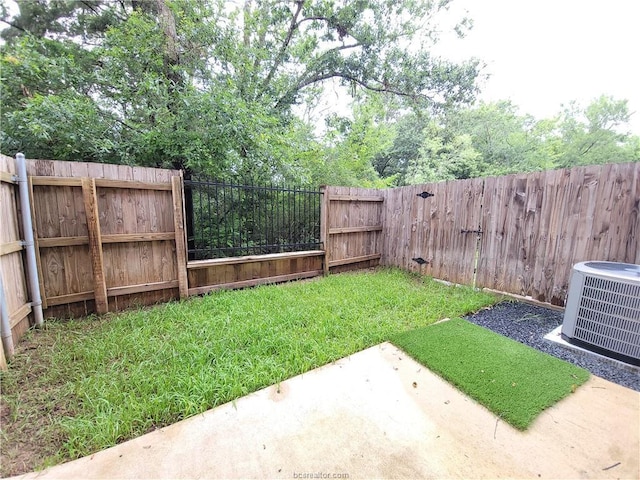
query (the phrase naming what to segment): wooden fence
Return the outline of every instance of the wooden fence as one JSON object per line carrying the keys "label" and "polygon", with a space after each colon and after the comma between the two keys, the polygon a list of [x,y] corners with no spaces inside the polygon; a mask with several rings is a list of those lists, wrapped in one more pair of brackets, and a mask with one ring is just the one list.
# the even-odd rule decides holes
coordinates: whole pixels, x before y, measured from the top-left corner
{"label": "wooden fence", "polygon": [[[151,304],[203,293],[222,288],[238,288],[312,277],[323,274],[325,252],[321,250],[187,262],[186,253],[182,179],[180,171],[102,164],[28,159],[27,166],[32,210],[23,208],[17,197],[14,158],[0,155],[0,214],[0,269],[15,344],[33,322],[26,278],[20,217],[24,214],[32,215],[40,290],[45,317],[74,317],[120,310],[133,306]],[[0,356],[0,369],[5,357]]]}
{"label": "wooden fence", "polygon": [[133,305],[154,303],[185,296],[187,291],[181,179],[179,171],[91,163],[36,160],[27,163],[31,192],[34,232],[43,307],[47,316],[76,316],[122,309]]}
{"label": "wooden fence", "polygon": [[455,181],[399,188],[385,191],[386,215],[384,220],[382,264],[393,265],[456,283],[473,284],[494,290],[520,295],[558,306],[564,305],[571,269],[575,263],[588,260],[601,260],[640,264],[640,163],[621,163],[482,179]]}
{"label": "wooden fence", "polygon": [[204,293],[221,288],[236,288],[312,277],[325,273],[378,265],[392,265],[445,280],[521,295],[556,305],[563,305],[572,265],[583,260],[605,260],[640,264],[640,163],[613,164],[492,178],[445,182],[383,190],[324,186],[321,210],[321,240],[324,250],[186,262],[182,177],[179,171],[88,163],[33,160],[27,162],[32,209],[26,212],[18,202],[14,159],[0,155],[0,270],[14,342],[19,339],[32,323],[30,297],[26,280],[20,215],[32,215],[41,294],[45,316],[69,317],[116,310]]}
{"label": "wooden fence", "polygon": [[381,257],[382,235],[383,194],[379,190],[343,187],[322,187],[323,197],[321,207],[321,240],[324,250],[249,256],[196,261],[189,261],[187,265],[189,290],[189,295],[200,294],[223,288],[238,288],[314,277],[330,271],[337,272],[376,265]]}
{"label": "wooden fence", "polygon": [[394,265],[405,269],[448,281],[463,284],[472,284],[474,275],[473,271],[477,240],[477,234],[460,232],[478,231],[480,225],[483,179],[468,180],[404,187],[385,191],[385,223],[382,263],[386,265]]}
{"label": "wooden fence", "polygon": [[[23,255],[24,248],[22,231],[20,219],[21,214],[16,177],[16,166],[13,158],[0,155],[0,276],[3,280],[4,297],[14,344],[26,332],[32,321],[30,297],[27,285]],[[4,366],[4,350],[0,348],[0,367]]]}
{"label": "wooden fence", "polygon": [[544,172],[526,176],[520,175],[487,179],[485,186],[482,228],[484,232],[478,274],[478,285],[498,290],[522,294],[556,305],[564,305],[571,269],[575,263],[588,260],[604,260],[640,264],[640,163],[622,163]]}
{"label": "wooden fence", "polygon": [[357,268],[364,268],[378,264],[382,254],[382,246],[384,202],[384,195],[382,191],[372,189],[341,187],[323,187],[323,195],[321,217],[321,241],[324,245],[326,254],[324,270],[336,272]]}

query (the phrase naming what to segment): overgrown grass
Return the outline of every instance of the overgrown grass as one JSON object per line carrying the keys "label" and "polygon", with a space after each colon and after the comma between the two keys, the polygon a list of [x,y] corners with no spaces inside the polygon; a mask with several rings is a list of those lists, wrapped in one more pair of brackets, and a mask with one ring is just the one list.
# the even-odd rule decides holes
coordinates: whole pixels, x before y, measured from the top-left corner
{"label": "overgrown grass", "polygon": [[485,406],[501,418],[520,430],[527,429],[541,412],[569,394],[590,377],[588,371],[461,319],[456,319],[401,333],[392,337],[391,341],[421,363]]}
{"label": "overgrown grass", "polygon": [[496,302],[496,297],[464,287],[451,287],[394,269],[379,270],[329,276],[317,280],[243,290],[218,292],[208,296],[115,315],[64,322],[49,322],[44,330],[32,332],[20,345],[9,372],[2,376],[2,402],[4,406],[2,475],[20,473],[7,470],[7,445],[21,441],[30,443],[26,448],[43,447],[33,453],[32,463],[18,470],[25,471],[41,465],[47,455],[51,464],[82,456],[196,414],[239,397],[387,340],[396,333],[430,324],[442,318],[462,315]]}

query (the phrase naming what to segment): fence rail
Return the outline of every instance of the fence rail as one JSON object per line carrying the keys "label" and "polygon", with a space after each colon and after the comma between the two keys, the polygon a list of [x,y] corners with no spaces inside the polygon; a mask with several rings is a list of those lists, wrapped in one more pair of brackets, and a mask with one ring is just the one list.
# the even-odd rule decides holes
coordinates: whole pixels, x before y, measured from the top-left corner
{"label": "fence rail", "polygon": [[41,160],[27,161],[30,182],[36,254],[39,265],[41,295],[47,316],[80,316],[95,312],[101,313],[187,296],[181,178],[179,171],[128,166]]}
{"label": "fence rail", "polygon": [[620,163],[490,178],[454,181],[385,190],[384,244],[382,262],[457,283],[469,284],[518,295],[559,306],[564,306],[572,265],[585,260],[602,260],[639,264],[640,260],[640,163]]}
{"label": "fence rail", "polygon": [[86,163],[33,160],[27,162],[32,207],[21,205],[16,193],[14,159],[0,155],[0,276],[3,280],[3,319],[8,319],[15,342],[32,323],[30,292],[25,279],[24,244],[19,220],[21,215],[32,215],[41,295],[45,316],[77,316],[149,304],[223,288],[236,288],[312,277],[320,274],[376,265],[392,265],[438,278],[515,294],[563,306],[572,265],[585,259],[640,263],[640,163],[613,164],[501,177],[446,182],[384,190],[325,186],[320,190],[235,185],[193,180],[187,184],[192,210],[187,203],[181,175],[178,171]]}
{"label": "fence rail", "polygon": [[322,249],[320,239],[320,191],[296,187],[273,186],[248,184],[244,185],[219,182],[203,179],[186,179],[184,183],[187,202],[188,216],[191,220],[187,226],[188,260],[197,260]]}

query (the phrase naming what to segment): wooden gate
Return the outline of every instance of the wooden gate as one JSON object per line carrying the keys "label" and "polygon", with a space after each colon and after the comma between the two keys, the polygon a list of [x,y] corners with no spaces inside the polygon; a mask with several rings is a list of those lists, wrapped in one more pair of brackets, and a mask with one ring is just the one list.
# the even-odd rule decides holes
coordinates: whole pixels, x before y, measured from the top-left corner
{"label": "wooden gate", "polygon": [[385,225],[388,233],[385,237],[382,263],[396,266],[425,275],[460,284],[473,284],[482,214],[483,179],[467,180],[435,183],[391,189],[386,192]]}

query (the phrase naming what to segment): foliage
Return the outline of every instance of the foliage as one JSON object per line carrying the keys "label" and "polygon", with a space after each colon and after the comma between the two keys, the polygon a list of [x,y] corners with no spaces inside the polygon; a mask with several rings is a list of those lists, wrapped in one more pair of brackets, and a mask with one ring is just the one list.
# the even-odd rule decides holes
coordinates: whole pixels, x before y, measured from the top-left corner
{"label": "foliage", "polygon": [[444,137],[445,131],[433,121],[423,133],[424,137],[423,143],[418,156],[409,164],[406,177],[406,181],[411,184],[424,183],[445,180],[460,179],[477,177],[479,172],[478,160],[481,154],[473,148],[471,135],[465,134],[457,134],[448,140]]}
{"label": "foliage", "polygon": [[472,108],[453,110],[432,120],[421,132],[421,145],[416,156],[411,159],[406,168],[405,183],[417,183],[545,170],[583,165],[633,161],[640,161],[638,146],[640,138],[621,131],[630,118],[626,101],[618,101],[610,97],[602,96],[583,109],[573,102],[561,115],[551,119],[536,120],[529,115],[520,115],[516,107],[509,102],[482,103]]}
{"label": "foliage", "polygon": [[601,96],[582,110],[574,101],[566,107],[560,116],[557,128],[559,134],[555,140],[555,153],[558,166],[563,167],[578,165],[599,164],[613,162],[640,161],[637,146],[640,139],[624,131],[624,127],[629,121],[630,115],[626,100],[619,100],[606,96]]}
{"label": "foliage", "polygon": [[[205,3],[180,0],[75,2],[67,0],[37,2],[21,1],[17,17],[2,16],[11,27],[1,33],[7,42],[2,48],[2,131],[0,149],[8,153],[23,150],[30,156],[183,168],[220,177],[248,176],[270,180],[274,175],[314,180],[331,179],[329,173],[342,172],[334,179],[375,184],[377,178],[370,166],[371,151],[359,151],[354,145],[362,135],[373,137],[365,120],[342,147],[328,148],[314,141],[308,127],[293,117],[292,107],[302,102],[311,103],[318,97],[326,80],[337,79],[354,94],[362,90],[401,97],[405,102],[432,110],[472,99],[479,64],[475,61],[458,65],[428,55],[436,27],[434,18],[449,2],[394,2],[387,0],[346,2],[322,1],[246,0],[240,5],[217,0]],[[357,158],[350,166],[341,161],[353,152]],[[423,45],[424,49],[409,48],[410,43]]]}
{"label": "foliage", "polygon": [[532,159],[537,158],[536,153],[541,146],[541,142],[535,131],[536,121],[529,115],[519,116],[517,108],[509,102],[503,101],[490,104],[481,104],[476,108],[462,111],[452,119],[453,128],[459,132],[464,132],[472,137],[472,144],[481,157],[476,171],[485,175],[494,175],[541,169],[536,165],[532,165]]}
{"label": "foliage", "polygon": [[402,185],[413,182],[406,178],[409,167],[417,162],[422,144],[425,130],[431,121],[430,116],[423,112],[416,110],[401,115],[390,121],[390,126],[394,129],[393,141],[390,147],[377,153],[373,160],[373,165],[380,177],[386,179],[396,185]]}
{"label": "foliage", "polygon": [[[496,175],[607,162],[640,160],[640,138],[624,131],[631,115],[626,101],[603,96],[584,108],[572,101],[554,118],[537,120],[506,101],[471,106],[481,65],[477,59],[457,65],[429,54],[438,37],[438,14],[448,9],[450,1],[246,0],[241,2],[173,0],[136,0],[79,2],[71,0],[18,1],[20,12],[13,18],[2,8],[0,20],[11,27],[0,32],[6,43],[0,47],[0,94],[2,98],[0,149],[5,153],[26,152],[28,156],[180,168],[222,179],[243,178],[310,184],[337,184],[376,187],[477,176]],[[344,93],[344,107],[327,117],[322,139],[317,125],[302,120],[297,112],[315,108],[329,82]],[[454,29],[462,35],[471,23],[464,18]]]}
{"label": "foliage", "polygon": [[364,96],[353,108],[353,120],[343,117],[335,116],[329,117],[327,123],[328,129],[325,135],[325,141],[328,145],[326,151],[326,168],[321,183],[346,186],[381,187],[385,186],[390,182],[382,182],[373,165],[376,156],[390,148],[392,144],[395,133],[392,125],[385,121],[385,112],[383,104],[378,96]]}

